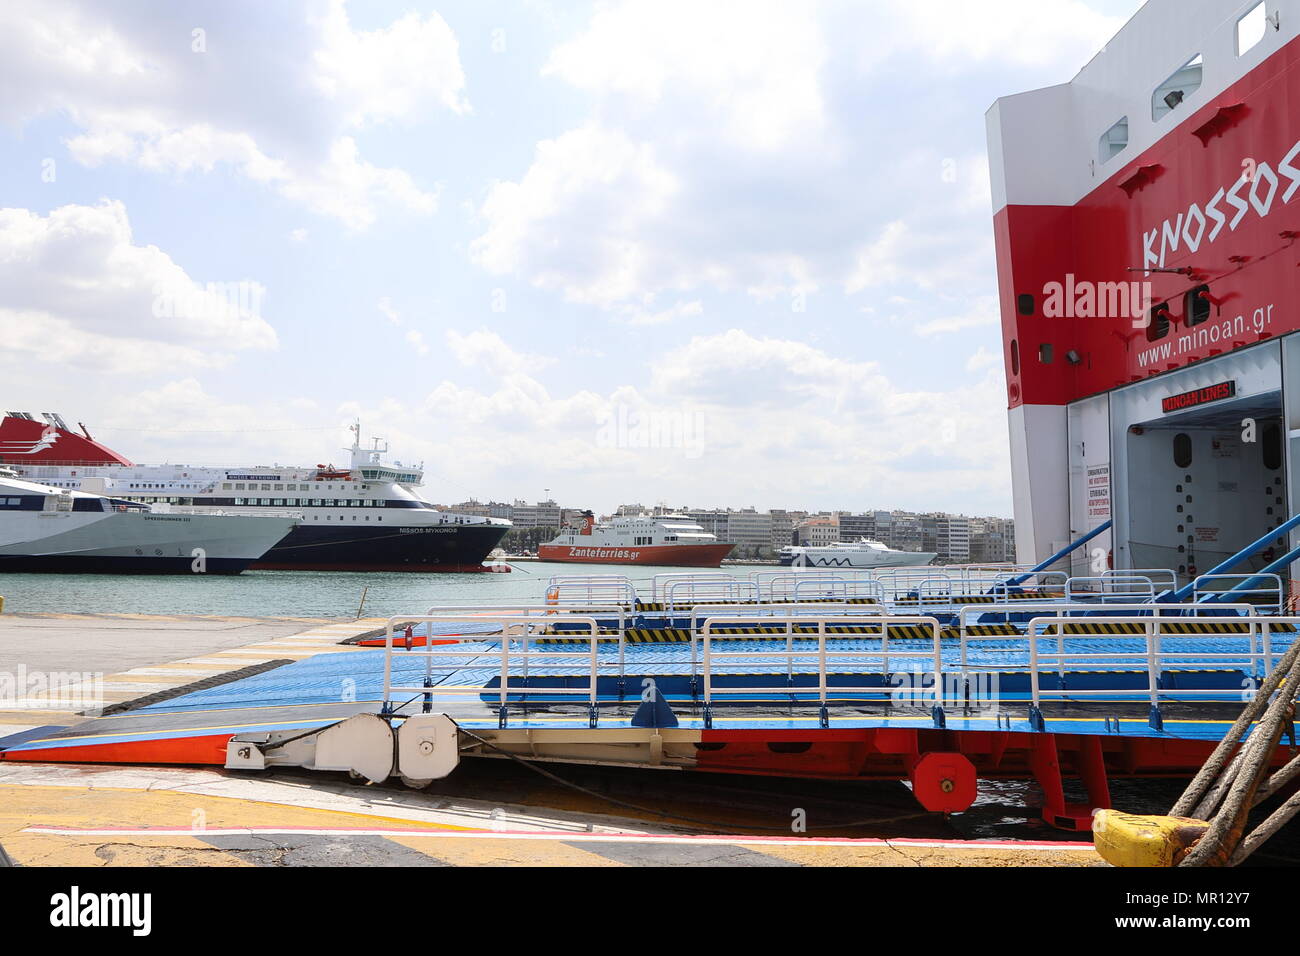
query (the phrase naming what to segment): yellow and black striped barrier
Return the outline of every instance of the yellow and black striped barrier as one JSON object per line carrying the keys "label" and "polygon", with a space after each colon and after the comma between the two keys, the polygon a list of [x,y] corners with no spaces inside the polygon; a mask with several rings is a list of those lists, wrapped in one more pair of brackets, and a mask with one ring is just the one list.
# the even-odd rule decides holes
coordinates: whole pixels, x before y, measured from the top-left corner
{"label": "yellow and black striped barrier", "polygon": [[[1069,636],[1144,635],[1148,625],[1139,621],[1104,623],[1076,621],[1045,626],[1039,636]],[[784,625],[760,625],[711,631],[711,639],[768,639],[789,634],[803,639],[814,638],[819,634],[818,625],[796,624],[788,631]],[[1251,623],[1229,621],[1209,622],[1166,621],[1160,623],[1160,633],[1170,635],[1232,636],[1250,633]],[[625,631],[625,642],[634,644],[687,643],[691,641],[691,630],[686,628],[630,628]],[[968,625],[965,629],[966,638],[1023,637],[1026,633],[1014,623]],[[828,624],[824,630],[828,637],[881,636],[881,623]],[[930,640],[933,635],[932,627],[919,623],[891,624],[887,625],[890,639]],[[586,644],[591,639],[583,632],[566,633],[552,629],[535,641],[540,644]],[[964,634],[959,627],[947,626],[940,629],[941,640],[958,640]],[[1296,627],[1288,622],[1269,625],[1275,633],[1296,633]],[[602,630],[597,638],[598,642],[618,642],[618,633],[614,630]]]}
{"label": "yellow and black striped barrier", "polygon": [[879,604],[878,599],[870,597],[827,597],[783,600],[779,601],[753,600],[685,600],[681,602],[639,602],[633,607],[624,606],[625,610],[637,612],[686,611],[697,607],[720,606],[759,606],[771,604],[806,604],[833,603],[854,605]]}
{"label": "yellow and black striped barrier", "polygon": [[1063,598],[1064,592],[1034,591],[1036,592],[1018,592],[1006,594],[950,595],[903,596],[896,599],[895,604],[914,606],[921,604],[931,605],[942,604],[989,604],[1006,602],[1052,600]]}
{"label": "yellow and black striped barrier", "polygon": [[[1220,621],[1216,622],[1197,622],[1160,620],[1158,634],[1225,636],[1248,634],[1255,625],[1245,622]],[[1138,621],[1126,622],[1099,623],[1089,622],[1073,622],[1064,624],[1062,633],[1069,635],[1141,635],[1146,633],[1148,625]],[[1295,626],[1287,623],[1270,624],[1270,629],[1277,633],[1294,633]],[[1040,632],[1045,635],[1057,635],[1059,625],[1049,625]]]}
{"label": "yellow and black striped barrier", "polygon": [[[688,643],[691,639],[691,630],[684,628],[633,628],[625,630],[626,643]],[[711,631],[711,639],[766,639],[787,635],[785,626],[755,626]],[[845,625],[827,625],[825,632],[829,637],[880,636],[881,624],[849,624]],[[921,624],[889,624],[890,639],[931,639],[933,635],[932,627]],[[967,637],[1020,636],[1021,632],[1012,624],[971,625],[966,629]],[[553,632],[535,641],[541,644],[587,644],[590,640],[588,636],[559,636],[562,632]],[[796,625],[789,633],[801,638],[815,637],[820,633],[816,625]],[[940,639],[957,639],[962,634],[958,628],[947,627],[940,630]],[[613,631],[602,631],[596,639],[600,642],[617,642],[619,636]]]}

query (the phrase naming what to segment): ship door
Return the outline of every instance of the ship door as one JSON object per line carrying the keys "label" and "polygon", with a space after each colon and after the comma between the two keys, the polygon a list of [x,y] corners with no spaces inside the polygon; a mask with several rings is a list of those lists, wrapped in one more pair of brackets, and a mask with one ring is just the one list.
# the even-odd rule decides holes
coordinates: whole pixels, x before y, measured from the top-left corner
{"label": "ship door", "polygon": [[[1281,390],[1191,409],[1130,425],[1125,436],[1127,465],[1127,567],[1135,569],[1171,569],[1182,584],[1206,572],[1286,520],[1287,487]],[[1231,570],[1235,573],[1258,570],[1286,551],[1285,535],[1259,554]],[[1215,587],[1231,586],[1231,580]]]}

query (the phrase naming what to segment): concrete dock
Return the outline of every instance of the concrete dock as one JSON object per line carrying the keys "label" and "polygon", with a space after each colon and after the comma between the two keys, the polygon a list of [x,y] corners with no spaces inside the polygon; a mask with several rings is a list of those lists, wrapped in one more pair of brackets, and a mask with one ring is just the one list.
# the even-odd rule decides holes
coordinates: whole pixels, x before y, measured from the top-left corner
{"label": "concrete dock", "polygon": [[[938,816],[921,814],[901,784],[845,791],[800,781],[774,782],[598,767],[563,770],[587,789],[580,793],[501,760],[466,761],[451,777],[423,790],[354,784],[343,775],[282,771],[243,775],[209,768],[0,763],[0,844],[20,866],[550,865],[557,866],[725,865],[730,866],[1101,866],[1090,844],[1076,841],[965,841]],[[382,627],[381,620],[276,619],[121,615],[0,614],[0,674],[72,672],[99,674],[95,688],[108,706],[175,692],[271,663],[348,650],[342,642]],[[0,706],[0,736],[81,719],[75,711],[53,709],[40,693]],[[772,833],[773,807],[806,806],[812,819],[830,822],[807,833]],[[600,799],[603,792],[669,813],[731,825],[703,827],[623,810]],[[863,817],[880,818],[878,828],[836,826]],[[855,802],[859,794],[871,804],[865,811]]]}

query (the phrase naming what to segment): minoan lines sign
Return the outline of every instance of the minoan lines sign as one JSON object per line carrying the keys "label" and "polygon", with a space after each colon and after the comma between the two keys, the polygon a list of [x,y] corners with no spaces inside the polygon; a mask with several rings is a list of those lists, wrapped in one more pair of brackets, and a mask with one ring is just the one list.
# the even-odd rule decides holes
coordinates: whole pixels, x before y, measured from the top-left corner
{"label": "minoan lines sign", "polygon": [[1235,381],[1226,381],[1199,389],[1167,397],[1162,400],[1162,409],[1164,413],[1174,412],[1225,399],[1234,397],[1236,393]]}

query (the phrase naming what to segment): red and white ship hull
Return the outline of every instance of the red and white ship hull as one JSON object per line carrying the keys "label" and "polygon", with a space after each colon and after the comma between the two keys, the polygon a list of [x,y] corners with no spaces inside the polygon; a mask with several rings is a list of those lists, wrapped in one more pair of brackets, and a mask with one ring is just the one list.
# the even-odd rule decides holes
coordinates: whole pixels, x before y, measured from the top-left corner
{"label": "red and white ship hull", "polygon": [[636,565],[687,567],[718,567],[734,546],[729,543],[712,544],[683,544],[616,547],[571,545],[540,545],[538,552],[539,560],[566,563]]}

